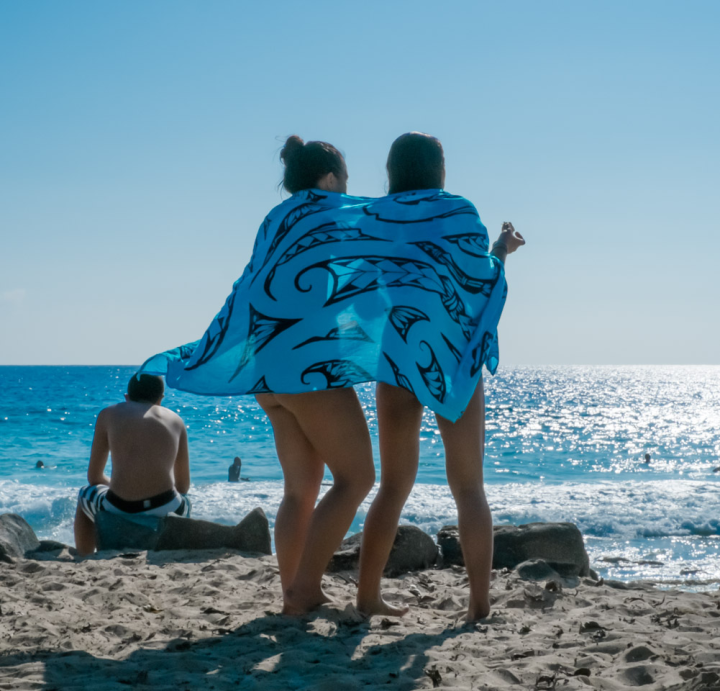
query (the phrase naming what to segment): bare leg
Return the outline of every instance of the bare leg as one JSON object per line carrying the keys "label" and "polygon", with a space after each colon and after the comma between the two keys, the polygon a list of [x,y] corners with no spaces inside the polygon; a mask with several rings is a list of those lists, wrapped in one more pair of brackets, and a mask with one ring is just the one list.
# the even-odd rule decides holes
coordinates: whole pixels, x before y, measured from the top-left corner
{"label": "bare leg", "polygon": [[381,594],[381,578],[395,539],[401,511],[413,486],[417,472],[419,455],[419,433],[422,420],[423,407],[412,393],[404,389],[383,383],[377,383],[376,400],[380,441],[381,471],[380,489],[370,508],[364,526],[360,560],[357,605],[361,612],[370,615],[402,616],[408,611],[407,607],[393,607],[384,601]]}
{"label": "bare leg", "polygon": [[93,522],[82,510],[78,503],[74,524],[74,533],[76,546],[77,550],[81,556],[86,556],[95,552],[96,545],[95,526]]}
{"label": "bare leg", "polygon": [[305,543],[308,529],[320,488],[324,470],[324,463],[299,426],[293,414],[279,404],[271,393],[256,396],[259,403],[270,419],[273,428],[277,452],[284,476],[284,496],[278,509],[275,525],[275,543],[282,587],[284,592],[294,580]]}
{"label": "bare leg", "polygon": [[375,478],[370,437],[362,409],[353,388],[345,388],[304,394],[276,395],[277,401],[293,414],[311,445],[328,466],[333,475],[333,485],[314,510],[294,581],[284,592],[284,612],[288,614],[300,614],[311,610],[328,600],[322,590],[322,577],[329,561],[348,530],[360,504],[372,487]]}
{"label": "bare leg", "polygon": [[445,448],[448,482],[456,502],[458,510],[460,539],[470,585],[470,600],[467,618],[471,621],[487,617],[490,611],[489,591],[493,549],[492,518],[484,491],[482,466],[484,454],[485,428],[484,384],[481,379],[466,411],[456,424],[436,415]]}

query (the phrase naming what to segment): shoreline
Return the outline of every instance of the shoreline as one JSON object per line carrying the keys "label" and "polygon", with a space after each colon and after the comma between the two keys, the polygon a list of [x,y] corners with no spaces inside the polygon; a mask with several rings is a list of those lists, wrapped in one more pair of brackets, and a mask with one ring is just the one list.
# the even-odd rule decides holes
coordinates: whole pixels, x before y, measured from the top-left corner
{"label": "shoreline", "polygon": [[[592,567],[606,577],[630,582],[639,581],[666,582],[668,587],[680,587],[692,590],[711,588],[720,577],[720,537],[707,533],[717,529],[712,518],[717,502],[717,475],[710,484],[687,479],[673,484],[663,481],[618,486],[614,484],[567,483],[563,486],[537,487],[530,495],[526,484],[488,484],[487,491],[496,525],[573,520],[582,531]],[[76,488],[32,484],[16,479],[0,482],[4,502],[3,511],[20,513],[32,521],[40,537],[72,543],[72,518],[75,508]],[[264,508],[272,524],[283,491],[280,481],[255,481],[239,485],[218,481],[191,491],[195,517],[231,526],[258,505]],[[416,525],[434,537],[440,527],[456,521],[454,502],[446,485],[417,483],[405,507],[401,522]],[[361,531],[365,513],[375,493],[375,488],[362,505],[350,533]],[[642,498],[641,512],[642,526],[634,526],[634,515],[627,508]],[[635,531],[641,527],[668,534],[638,536]],[[690,512],[681,511],[690,497],[695,505]],[[691,522],[696,534],[682,529]],[[696,571],[695,575],[684,576],[681,571]],[[602,535],[607,521],[611,532]],[[649,562],[663,562],[653,566]]]}
{"label": "shoreline", "polygon": [[707,690],[720,688],[720,594],[661,590],[648,584],[615,584],[584,578],[572,589],[557,581],[523,581],[513,572],[495,571],[491,594],[493,610],[489,618],[471,626],[463,623],[468,591],[464,568],[432,569],[383,580],[388,600],[407,603],[411,611],[404,619],[362,618],[354,608],[353,573],[328,574],[323,582],[337,604],[301,618],[280,616],[280,588],[275,556],[252,556],[220,550],[206,551],[103,553],[80,561],[63,552],[59,556],[0,565],[0,689],[116,689],[149,685],[161,689],[336,689],[341,684],[349,690],[365,687],[487,689],[623,689],[642,685],[648,689]]}

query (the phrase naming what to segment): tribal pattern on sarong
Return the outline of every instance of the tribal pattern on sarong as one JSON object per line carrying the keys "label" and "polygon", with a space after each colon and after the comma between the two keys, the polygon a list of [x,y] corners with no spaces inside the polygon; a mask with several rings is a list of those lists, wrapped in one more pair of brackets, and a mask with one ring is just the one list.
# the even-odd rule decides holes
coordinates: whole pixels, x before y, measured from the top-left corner
{"label": "tribal pattern on sarong", "polygon": [[371,199],[307,189],[294,195],[273,209],[260,227],[250,262],[201,340],[149,358],[140,371],[166,375],[168,386],[193,393],[209,395],[304,392],[345,387],[368,381],[381,381],[409,389],[425,406],[454,421],[465,409],[477,385],[483,364],[494,374],[498,362],[497,327],[508,291],[501,262],[488,253],[488,235],[474,206],[467,199],[439,190],[424,190]]}

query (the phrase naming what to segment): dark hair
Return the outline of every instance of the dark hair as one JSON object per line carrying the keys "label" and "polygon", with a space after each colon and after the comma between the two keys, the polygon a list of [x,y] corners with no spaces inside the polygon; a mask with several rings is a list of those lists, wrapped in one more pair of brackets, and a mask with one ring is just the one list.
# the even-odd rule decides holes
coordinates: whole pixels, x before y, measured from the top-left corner
{"label": "dark hair", "polygon": [[285,166],[284,176],[282,184],[286,190],[292,194],[302,190],[315,187],[320,179],[331,172],[338,176],[347,170],[343,156],[335,147],[328,143],[320,141],[312,141],[305,143],[298,135],[291,135],[286,141],[279,155]]}
{"label": "dark hair", "polygon": [[128,388],[127,392],[130,400],[136,402],[157,403],[164,394],[164,385],[163,380],[160,376],[144,374],[133,375],[128,384]]}
{"label": "dark hair", "polygon": [[418,132],[410,132],[402,135],[395,140],[391,146],[386,165],[389,183],[389,194],[404,192],[412,190],[442,188],[445,168],[443,147],[438,139],[430,135]]}

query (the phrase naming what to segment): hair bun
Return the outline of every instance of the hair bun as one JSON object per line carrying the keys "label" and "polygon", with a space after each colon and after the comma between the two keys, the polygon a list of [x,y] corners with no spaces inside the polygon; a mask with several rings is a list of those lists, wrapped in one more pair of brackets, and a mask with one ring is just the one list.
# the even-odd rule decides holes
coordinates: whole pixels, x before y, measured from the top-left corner
{"label": "hair bun", "polygon": [[290,159],[300,150],[305,146],[304,142],[298,135],[291,135],[287,139],[283,148],[280,153],[280,157],[283,162],[286,162]]}

